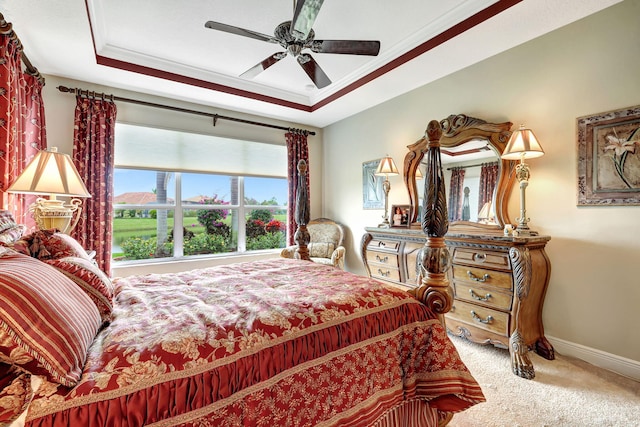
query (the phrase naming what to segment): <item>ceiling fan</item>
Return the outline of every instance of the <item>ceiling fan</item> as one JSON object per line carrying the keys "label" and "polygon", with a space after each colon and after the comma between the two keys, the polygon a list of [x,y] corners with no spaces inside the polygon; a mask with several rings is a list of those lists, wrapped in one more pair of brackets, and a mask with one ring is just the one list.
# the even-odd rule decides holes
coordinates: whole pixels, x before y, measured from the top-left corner
{"label": "ceiling fan", "polygon": [[301,53],[304,48],[316,53],[326,53],[377,56],[380,48],[380,41],[344,40],[315,40],[315,34],[312,28],[324,0],[294,0],[294,12],[293,19],[279,24],[275,29],[273,37],[253,31],[222,23],[211,21],[205,23],[204,27],[280,45],[287,50],[273,54],[240,75],[240,77],[251,79],[281,60],[289,54],[294,57],[318,89],[330,85],[331,81],[311,55],[306,53]]}

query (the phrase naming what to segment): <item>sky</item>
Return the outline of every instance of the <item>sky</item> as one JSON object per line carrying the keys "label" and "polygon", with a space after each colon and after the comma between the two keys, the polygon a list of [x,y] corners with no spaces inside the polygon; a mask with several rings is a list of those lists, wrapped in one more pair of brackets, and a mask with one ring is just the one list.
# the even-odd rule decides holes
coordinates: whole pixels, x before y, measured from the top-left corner
{"label": "sky", "polygon": [[[182,200],[200,196],[218,196],[218,199],[230,201],[230,177],[206,174],[190,173],[182,173]],[[271,199],[275,197],[279,205],[286,205],[288,186],[286,178],[273,178],[245,177],[245,197],[253,198],[260,202]],[[153,192],[157,185],[155,171],[124,169],[116,169],[114,177],[114,193],[115,197],[128,192]],[[175,178],[172,174],[167,187],[168,197],[175,198]]]}

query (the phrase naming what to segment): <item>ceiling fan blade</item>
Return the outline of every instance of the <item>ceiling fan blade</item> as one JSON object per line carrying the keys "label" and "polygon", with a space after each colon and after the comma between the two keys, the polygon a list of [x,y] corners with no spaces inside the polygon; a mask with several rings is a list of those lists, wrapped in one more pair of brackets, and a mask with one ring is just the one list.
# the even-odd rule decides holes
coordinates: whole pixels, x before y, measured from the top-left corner
{"label": "ceiling fan blade", "polygon": [[342,40],[316,40],[310,44],[310,48],[313,52],[322,53],[345,54],[376,56],[378,55],[380,48],[380,41]]}
{"label": "ceiling fan blade", "polygon": [[212,29],[229,33],[247,37],[259,40],[268,42],[277,43],[272,36],[270,36],[249,30],[213,21],[208,21],[204,24],[206,28]]}
{"label": "ceiling fan blade", "polygon": [[306,40],[319,12],[324,0],[297,0],[296,6],[291,25],[291,34],[297,41]]}
{"label": "ceiling fan blade", "polygon": [[307,54],[301,54],[296,57],[298,62],[304,70],[314,83],[317,88],[323,88],[331,84],[331,81],[321,68],[311,56]]}
{"label": "ceiling fan blade", "polygon": [[282,59],[287,56],[286,52],[278,52],[268,57],[264,60],[249,69],[240,75],[241,78],[250,79],[254,78],[259,74],[267,69]]}

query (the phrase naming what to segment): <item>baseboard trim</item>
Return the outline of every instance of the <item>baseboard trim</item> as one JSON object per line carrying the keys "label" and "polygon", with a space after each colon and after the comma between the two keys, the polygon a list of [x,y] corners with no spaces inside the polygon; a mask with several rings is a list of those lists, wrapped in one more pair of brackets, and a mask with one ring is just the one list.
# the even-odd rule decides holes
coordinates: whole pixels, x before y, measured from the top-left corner
{"label": "baseboard trim", "polygon": [[588,347],[567,341],[547,335],[546,337],[553,346],[557,353],[577,358],[583,360],[601,368],[606,369],[640,382],[640,362]]}

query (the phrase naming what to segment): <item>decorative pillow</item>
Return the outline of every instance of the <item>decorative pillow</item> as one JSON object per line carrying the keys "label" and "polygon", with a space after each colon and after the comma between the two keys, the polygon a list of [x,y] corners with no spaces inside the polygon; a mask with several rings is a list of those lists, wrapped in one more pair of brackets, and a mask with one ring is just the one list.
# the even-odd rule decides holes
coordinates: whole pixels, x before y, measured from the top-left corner
{"label": "decorative pillow", "polygon": [[114,292],[114,287],[111,281],[104,272],[91,261],[77,257],[67,257],[63,258],[43,261],[52,266],[72,280],[88,295],[95,304],[100,313],[102,320],[106,321],[110,319]]}
{"label": "decorative pillow", "polygon": [[10,244],[20,239],[26,230],[26,226],[21,224],[17,224],[14,219],[10,212],[5,210],[0,210],[0,243]]}
{"label": "decorative pillow", "polygon": [[10,212],[6,210],[0,210],[0,233],[10,228],[12,228],[17,225],[15,221],[15,220]]}
{"label": "decorative pillow", "polygon": [[321,258],[331,258],[332,253],[335,249],[335,244],[330,242],[312,242],[308,244],[309,254],[310,257]]}
{"label": "decorative pillow", "polygon": [[19,224],[21,225],[16,225],[10,228],[5,229],[4,231],[0,232],[0,243],[5,243],[9,244],[14,242],[20,239],[23,235],[26,230],[26,226]]}
{"label": "decorative pillow", "polygon": [[54,268],[34,258],[10,251],[5,251],[0,257],[0,300],[3,304],[0,308],[0,361],[15,365],[32,374],[45,376],[50,381],[70,387],[75,385],[80,378],[83,366],[86,360],[87,351],[102,323],[99,312],[90,298],[72,281]]}
{"label": "decorative pillow", "polygon": [[74,238],[55,229],[39,230],[23,237],[23,240],[27,243],[29,250],[31,256],[40,260],[57,259],[67,257],[78,257],[91,260],[86,251],[79,242],[77,242]]}
{"label": "decorative pillow", "polygon": [[28,242],[23,239],[18,239],[18,240],[11,242],[6,243],[1,241],[0,242],[0,248],[4,247],[9,248],[17,252],[21,253],[25,255],[31,255],[30,253],[29,246]]}

